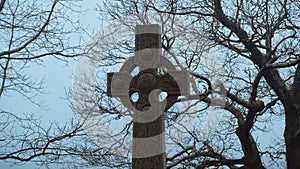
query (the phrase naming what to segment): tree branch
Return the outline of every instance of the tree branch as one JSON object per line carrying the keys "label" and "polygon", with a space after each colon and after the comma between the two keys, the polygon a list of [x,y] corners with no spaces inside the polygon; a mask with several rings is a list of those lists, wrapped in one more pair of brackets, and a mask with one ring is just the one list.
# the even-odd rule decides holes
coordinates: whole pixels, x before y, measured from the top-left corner
{"label": "tree branch", "polygon": [[58,1],[59,0],[54,0],[54,1],[50,10],[50,12],[45,22],[37,33],[30,39],[22,45],[21,45],[18,47],[14,49],[6,51],[1,52],[0,55],[1,56],[3,56],[15,53],[20,51],[24,49],[25,48],[39,37],[44,31],[46,27],[49,23],[51,19],[52,15],[54,11],[54,9]]}
{"label": "tree branch", "polygon": [[[291,89],[290,89],[292,93],[293,97],[294,96],[298,95],[299,97],[300,82],[300,59],[298,59],[298,63],[299,62],[297,66],[294,78],[293,84],[291,85]],[[297,100],[298,99],[300,99],[300,98],[293,98]]]}
{"label": "tree branch", "polygon": [[171,11],[161,10],[160,10],[154,6],[156,5],[151,1],[150,3],[152,4],[146,4],[145,6],[150,8],[156,11],[157,12],[166,14],[179,15],[186,15],[195,14],[203,16],[213,16],[213,14],[207,13],[203,13],[198,11],[190,10],[189,10],[185,12],[174,12],[174,7],[169,10]]}
{"label": "tree branch", "polygon": [[63,51],[57,51],[53,52],[45,53],[30,57],[25,58],[13,57],[0,57],[0,61],[2,59],[17,60],[30,60],[37,59],[47,56],[61,56],[67,58],[71,58],[79,56],[83,55],[81,54],[83,53],[73,54],[66,54],[61,52]]}
{"label": "tree branch", "polygon": [[298,58],[292,61],[280,63],[267,64],[266,67],[275,68],[284,68],[294,66],[300,63],[300,58]]}
{"label": "tree branch", "polygon": [[4,7],[5,1],[7,0],[1,0],[0,5],[0,13]]}

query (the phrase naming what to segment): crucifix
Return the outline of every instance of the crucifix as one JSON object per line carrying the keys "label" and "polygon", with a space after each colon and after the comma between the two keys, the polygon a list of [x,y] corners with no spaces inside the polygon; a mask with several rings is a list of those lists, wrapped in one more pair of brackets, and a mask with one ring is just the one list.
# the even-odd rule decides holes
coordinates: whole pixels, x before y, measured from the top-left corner
{"label": "crucifix", "polygon": [[[156,24],[149,25],[137,25],[135,32],[135,55],[124,62],[119,72],[107,73],[107,94],[111,97],[118,97],[121,101],[123,105],[133,112],[133,137],[132,160],[132,169],[166,169],[165,135],[164,120],[164,112],[168,110],[172,105],[176,103],[178,97],[189,95],[189,75],[188,71],[182,70],[177,70],[176,68],[166,57],[162,56],[161,33],[161,27]],[[166,94],[165,98],[160,98],[163,92]],[[138,73],[133,73],[138,69]]]}

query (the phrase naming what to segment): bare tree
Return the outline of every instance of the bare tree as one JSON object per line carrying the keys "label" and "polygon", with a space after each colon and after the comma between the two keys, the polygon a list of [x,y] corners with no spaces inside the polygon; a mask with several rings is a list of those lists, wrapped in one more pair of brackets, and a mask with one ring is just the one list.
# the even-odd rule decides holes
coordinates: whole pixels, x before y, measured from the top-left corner
{"label": "bare tree", "polygon": [[67,7],[67,3],[63,3],[59,1],[47,2],[48,3],[43,2],[23,1],[9,1],[1,0],[1,26],[1,46],[2,46],[0,55],[1,63],[1,82],[0,95],[3,95],[6,91],[15,90],[26,97],[26,93],[31,93],[34,91],[39,91],[42,87],[40,82],[32,82],[29,77],[23,72],[29,62],[38,62],[43,58],[48,56],[63,59],[69,57],[73,57],[77,55],[77,50],[80,49],[79,46],[69,45],[68,42],[71,31],[76,29],[75,27],[70,30],[65,29],[68,23],[70,28],[72,23],[71,20],[65,16],[62,10]]}
{"label": "bare tree", "polygon": [[[77,36],[80,40],[80,35],[83,31],[77,21],[71,18],[72,14],[78,14],[78,2],[58,0],[48,1],[22,0],[1,0],[0,3],[0,95],[0,99],[5,99],[5,95],[10,94],[14,95],[19,94],[23,96],[34,104],[41,106],[34,96],[44,91],[44,83],[43,79],[36,80],[27,71],[30,66],[35,66],[35,64],[43,64],[44,57],[53,57],[68,63],[68,58],[73,58],[83,54],[82,49],[82,42],[72,40],[72,36]],[[9,112],[0,107],[0,160],[12,163],[24,163],[30,161],[43,166],[51,166],[52,163],[67,167],[75,168],[77,166],[93,165],[89,157],[93,150],[93,157],[98,159],[97,154],[105,154],[104,150],[95,147],[92,151],[88,148],[94,146],[82,131],[82,123],[72,118],[66,125],[60,125],[54,122],[49,126],[43,124],[40,118],[36,118],[34,114],[21,114],[14,112]]]}
{"label": "bare tree", "polygon": [[[235,1],[227,2],[218,0],[210,1],[175,1],[171,0],[161,1],[130,1],[117,0],[113,1],[105,1],[99,5],[99,11],[102,18],[117,22],[114,30],[121,27],[126,28],[128,35],[133,33],[135,24],[141,24],[158,23],[162,25],[162,44],[165,55],[181,68],[189,69],[191,73],[194,94],[189,97],[179,99],[177,103],[194,100],[194,104],[185,109],[179,109],[175,107],[166,113],[166,125],[170,131],[184,114],[192,114],[200,121],[195,122],[195,126],[182,132],[186,134],[183,140],[178,140],[170,134],[172,148],[167,155],[168,168],[256,168],[279,167],[292,169],[299,168],[299,145],[300,141],[299,112],[300,95],[298,94],[300,71],[299,60],[299,22],[297,10],[300,4],[296,1],[279,0],[275,1]],[[226,89],[226,98],[224,118],[214,134],[206,140],[201,140],[201,119],[211,112],[206,108],[212,103],[212,88],[213,80],[209,72],[211,68],[204,64],[205,56],[214,57],[208,53],[212,50],[216,51],[222,61],[223,72],[218,75],[225,79],[223,83]],[[102,72],[112,69],[116,70],[115,65],[122,63],[134,49],[132,35],[130,39],[124,36],[102,54],[100,67],[106,67]],[[109,122],[118,121],[122,122],[122,118],[128,114],[116,108],[117,104],[106,97],[105,88],[105,81],[103,73],[99,78],[100,83],[97,88],[97,95],[92,102],[98,104],[93,111],[107,116]],[[132,122],[126,122],[118,134],[125,133],[125,137],[130,137]],[[279,127],[284,128],[284,135],[276,137],[272,141],[271,136]],[[276,118],[286,121],[284,126],[277,127]],[[268,140],[262,140],[262,135],[270,135]],[[112,34],[117,35],[117,31],[112,31]],[[124,33],[123,29],[118,33]],[[262,146],[262,142],[268,146]]]}

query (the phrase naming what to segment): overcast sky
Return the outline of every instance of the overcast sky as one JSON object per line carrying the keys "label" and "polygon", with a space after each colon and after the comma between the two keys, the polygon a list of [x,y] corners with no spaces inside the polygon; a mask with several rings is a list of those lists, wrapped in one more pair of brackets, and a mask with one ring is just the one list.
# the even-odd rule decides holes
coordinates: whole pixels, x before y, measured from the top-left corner
{"label": "overcast sky", "polygon": [[[1,97],[0,107],[4,110],[18,114],[29,113],[34,113],[38,117],[42,117],[43,122],[45,125],[50,124],[51,121],[56,121],[63,124],[65,122],[69,119],[75,115],[70,109],[68,101],[65,100],[66,94],[65,92],[72,86],[72,77],[76,63],[76,62],[72,60],[66,65],[66,63],[62,61],[49,57],[44,59],[43,65],[32,64],[31,68],[28,70],[28,74],[32,76],[34,79],[38,79],[45,78],[45,94],[41,94],[34,99],[40,101],[45,101],[46,108],[44,109],[34,105],[28,101],[24,99],[21,95],[14,93],[10,93],[2,98]],[[97,1],[83,0],[81,3],[81,10],[87,12],[81,13],[79,17],[82,24],[89,27],[88,31],[91,33],[96,31],[100,29],[102,22],[98,19],[97,13],[94,9]],[[25,165],[20,166],[16,165],[9,165],[0,160],[0,169],[27,169],[40,168],[30,163]],[[78,36],[73,39],[79,38]],[[79,16],[73,16],[76,18]]]}

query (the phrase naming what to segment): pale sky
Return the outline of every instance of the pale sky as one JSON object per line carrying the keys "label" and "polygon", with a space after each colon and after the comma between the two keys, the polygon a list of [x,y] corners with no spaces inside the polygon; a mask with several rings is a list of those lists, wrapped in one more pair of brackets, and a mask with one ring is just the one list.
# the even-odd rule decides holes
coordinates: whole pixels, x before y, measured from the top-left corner
{"label": "pale sky", "polygon": [[[74,70],[76,62],[70,58],[68,65],[64,62],[53,58],[47,57],[44,61],[43,65],[32,64],[33,66],[29,69],[28,74],[32,75],[33,79],[45,78],[45,90],[46,94],[40,94],[34,99],[38,101],[44,100],[47,107],[47,110],[46,110],[34,105],[25,99],[20,95],[13,92],[7,94],[9,95],[1,98],[0,107],[4,110],[14,113],[18,114],[29,113],[34,113],[38,117],[42,117],[44,125],[48,125],[52,121],[58,122],[62,124],[75,115],[71,110],[68,102],[64,98],[66,97],[66,93],[72,85],[72,77]],[[98,20],[97,12],[94,10],[96,5],[96,1],[87,0],[83,0],[81,3],[81,11],[87,11],[83,14],[79,14],[80,21],[83,26],[88,26],[89,33],[95,32],[100,29],[102,22]],[[39,168],[39,167],[29,163],[25,165],[20,166],[16,165],[11,166],[4,162],[0,160],[0,169],[28,169]],[[75,39],[80,37],[71,37]],[[82,36],[87,37],[86,34]],[[76,18],[77,16],[73,16]]]}

